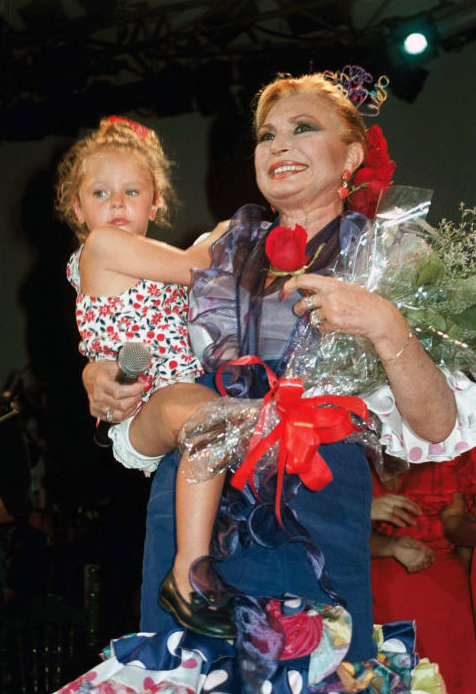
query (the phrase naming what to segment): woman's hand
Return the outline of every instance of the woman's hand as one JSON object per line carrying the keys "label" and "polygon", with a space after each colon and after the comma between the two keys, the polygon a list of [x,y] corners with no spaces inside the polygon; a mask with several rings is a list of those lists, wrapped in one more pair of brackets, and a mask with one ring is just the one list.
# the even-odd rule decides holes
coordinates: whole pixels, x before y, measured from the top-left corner
{"label": "woman's hand", "polygon": [[89,400],[90,412],[93,417],[105,420],[108,410],[114,422],[118,422],[134,415],[141,398],[144,385],[140,380],[136,383],[131,385],[120,385],[115,380],[118,370],[117,362],[112,361],[96,361],[86,365],[82,374],[83,384],[87,392]]}
{"label": "woman's hand", "polygon": [[372,530],[369,543],[370,545],[371,555],[373,559],[384,558],[393,558],[403,565],[409,573],[413,573],[427,569],[432,565],[435,559],[435,554],[433,550],[424,543],[408,535],[394,536],[385,535],[374,530]]}
{"label": "woman's hand", "polygon": [[371,520],[388,522],[398,527],[405,527],[415,525],[416,521],[415,517],[421,514],[421,510],[417,503],[405,496],[396,494],[385,494],[378,497],[374,497],[372,501],[371,514]]}
{"label": "woman's hand", "polygon": [[[358,285],[315,274],[303,274],[292,278],[285,283],[283,290],[285,296],[299,289],[305,290],[308,295],[295,304],[294,311],[299,316],[311,310],[313,316],[319,320],[319,331],[324,332],[337,332],[355,335],[362,335],[370,339],[375,346],[380,342],[388,342],[391,338],[398,343],[408,335],[409,327],[406,321],[395,306],[377,294],[369,291]],[[395,352],[392,342],[388,346],[389,356]]]}
{"label": "woman's hand", "polygon": [[435,554],[433,550],[424,543],[410,536],[404,535],[393,538],[393,557],[402,564],[409,573],[415,573],[429,568],[435,562]]}
{"label": "woman's hand", "polygon": [[379,295],[354,284],[314,274],[301,274],[286,281],[283,291],[285,296],[299,289],[306,291],[309,295],[296,303],[294,309],[298,316],[310,311],[310,321],[324,333],[335,331],[352,335],[362,335],[370,340],[384,368],[400,414],[415,434],[428,442],[435,443],[445,441],[455,427],[457,416],[455,399],[443,373],[435,364],[412,333],[406,320],[394,305]]}

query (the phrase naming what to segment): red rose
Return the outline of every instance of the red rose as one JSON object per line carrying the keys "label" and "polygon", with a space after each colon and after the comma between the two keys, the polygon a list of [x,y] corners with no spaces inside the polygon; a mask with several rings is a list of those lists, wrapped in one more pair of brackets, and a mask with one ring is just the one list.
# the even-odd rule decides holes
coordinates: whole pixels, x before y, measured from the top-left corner
{"label": "red rose", "polygon": [[358,189],[352,191],[348,197],[347,208],[360,212],[371,219],[375,216],[378,202],[381,194],[386,191],[392,182],[392,178],[395,168],[395,162],[391,161],[387,152],[387,144],[380,127],[375,125],[366,131],[368,147],[367,153],[363,163],[354,176],[352,187]]}
{"label": "red rose", "polygon": [[279,658],[281,660],[287,660],[308,655],[316,649],[321,640],[323,628],[323,623],[322,616],[318,613],[314,611],[310,614],[304,610],[294,615],[287,616],[282,614],[282,607],[281,602],[274,600],[269,600],[266,606],[267,611],[271,617],[278,621],[285,635],[285,641],[283,650]]}
{"label": "red rose", "polygon": [[265,250],[268,258],[275,269],[285,272],[293,272],[299,270],[305,266],[309,259],[305,252],[307,241],[307,234],[303,227],[296,225],[293,229],[282,226],[278,226],[271,231],[266,240]]}

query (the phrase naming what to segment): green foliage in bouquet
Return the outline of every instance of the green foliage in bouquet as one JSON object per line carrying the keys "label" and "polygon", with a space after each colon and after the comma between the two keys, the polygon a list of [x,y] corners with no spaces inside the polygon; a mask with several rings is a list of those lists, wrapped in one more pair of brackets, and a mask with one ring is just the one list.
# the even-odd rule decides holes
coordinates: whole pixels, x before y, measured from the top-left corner
{"label": "green foliage in bouquet", "polygon": [[435,230],[426,226],[421,233],[428,244],[428,253],[419,259],[416,265],[407,264],[392,278],[383,279],[380,293],[395,302],[407,319],[421,342],[436,362],[451,369],[455,368],[467,370],[474,374],[476,370],[476,208],[468,208],[460,202],[460,223],[443,219]]}
{"label": "green foliage in bouquet", "polygon": [[[469,209],[461,202],[459,223],[443,219],[436,229],[430,227],[415,210],[426,206],[415,204],[427,191],[402,187],[396,194],[397,203],[401,198],[403,205],[390,206],[390,213],[381,216],[374,228],[364,233],[357,241],[354,249],[348,249],[344,268],[338,276],[345,281],[356,282],[393,302],[405,316],[419,341],[437,364],[451,371],[462,370],[476,378],[476,209]],[[319,335],[318,330],[308,325],[289,361],[286,376],[301,378],[305,387],[314,394],[323,393],[366,396],[386,382],[386,373],[368,338],[332,332]]]}

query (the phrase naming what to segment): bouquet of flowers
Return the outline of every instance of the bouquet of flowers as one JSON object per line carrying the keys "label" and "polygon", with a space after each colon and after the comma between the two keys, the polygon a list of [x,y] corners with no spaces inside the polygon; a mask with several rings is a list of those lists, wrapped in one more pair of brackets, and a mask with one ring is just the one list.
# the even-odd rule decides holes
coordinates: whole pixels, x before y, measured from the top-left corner
{"label": "bouquet of flowers", "polygon": [[[462,203],[460,225],[444,220],[435,230],[424,221],[430,204],[431,191],[411,187],[393,186],[387,193],[372,226],[341,252],[334,269],[334,276],[345,281],[356,283],[383,296],[394,303],[405,316],[417,338],[437,364],[451,371],[464,370],[476,377],[476,209],[467,209]],[[286,376],[300,378],[313,395],[320,393],[367,395],[386,382],[385,372],[371,344],[366,338],[335,333],[321,334],[309,324],[290,360]]]}

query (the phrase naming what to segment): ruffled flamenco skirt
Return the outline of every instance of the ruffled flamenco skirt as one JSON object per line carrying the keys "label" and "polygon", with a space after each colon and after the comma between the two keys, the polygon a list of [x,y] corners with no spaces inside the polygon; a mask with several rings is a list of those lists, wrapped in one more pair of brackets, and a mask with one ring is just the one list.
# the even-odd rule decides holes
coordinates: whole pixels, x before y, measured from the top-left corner
{"label": "ruffled flamenco skirt", "polygon": [[[190,631],[178,629],[154,634],[138,633],[113,640],[103,654],[103,662],[60,689],[57,694],[237,694],[254,692],[258,694],[288,694],[361,692],[365,694],[445,694],[446,689],[437,667],[426,659],[419,660],[414,651],[415,636],[412,622],[399,622],[375,627],[374,635],[378,648],[377,657],[361,663],[345,662],[345,656],[350,640],[351,626],[349,614],[340,606],[304,605],[298,600],[289,599],[285,601],[269,600],[266,608],[272,619],[277,618],[286,633],[286,642],[278,661],[264,663],[264,669],[253,672],[253,665],[241,657],[233,642],[201,636]],[[308,651],[314,649],[307,655],[299,656],[300,651]],[[258,636],[254,646],[260,647]]]}

